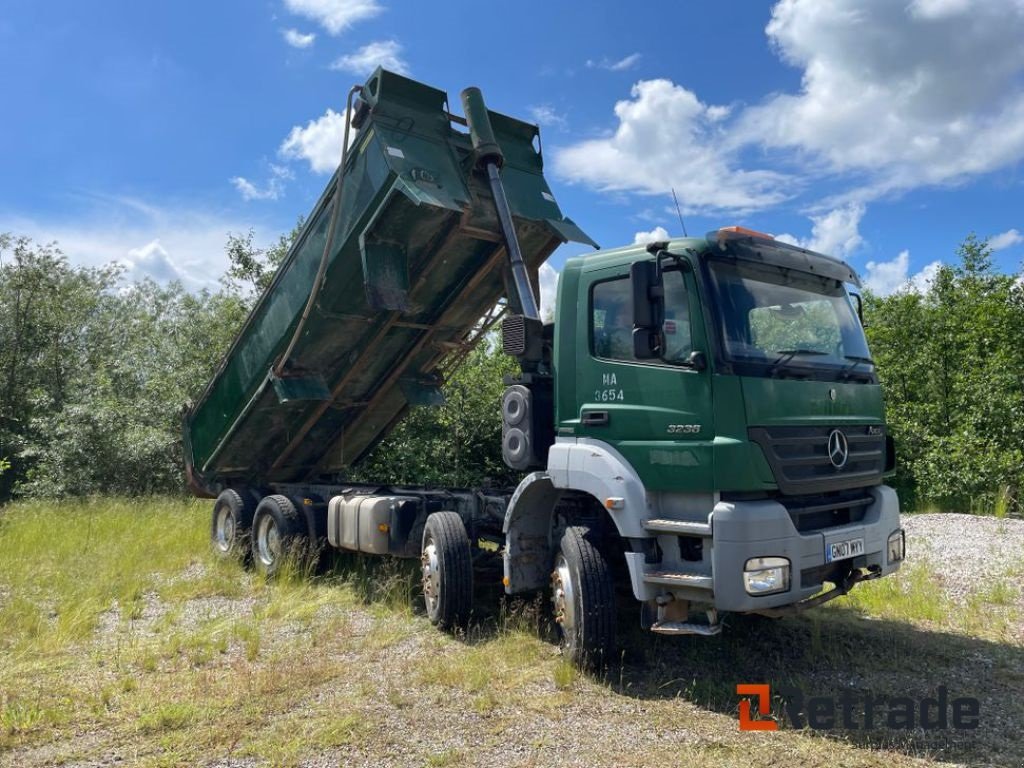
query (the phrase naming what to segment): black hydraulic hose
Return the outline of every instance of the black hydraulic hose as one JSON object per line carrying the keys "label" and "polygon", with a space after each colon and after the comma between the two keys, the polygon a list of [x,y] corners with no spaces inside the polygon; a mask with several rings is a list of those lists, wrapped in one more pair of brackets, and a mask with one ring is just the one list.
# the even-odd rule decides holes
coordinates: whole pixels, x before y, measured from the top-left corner
{"label": "black hydraulic hose", "polygon": [[349,131],[351,120],[353,95],[362,92],[362,86],[356,85],[349,90],[346,104],[340,166],[337,174],[336,185],[326,240],[316,277],[307,302],[299,322],[285,351],[274,367],[274,375],[280,377],[282,370],[289,359],[297,343],[319,294],[325,274],[330,253],[333,247],[338,222],[340,215],[342,193],[344,185],[345,169],[348,147]]}
{"label": "black hydraulic hose", "polygon": [[501,228],[507,247],[510,264],[522,314],[533,319],[539,319],[539,314],[531,283],[518,241],[509,205],[505,193],[497,165],[490,161],[487,165],[487,172]]}

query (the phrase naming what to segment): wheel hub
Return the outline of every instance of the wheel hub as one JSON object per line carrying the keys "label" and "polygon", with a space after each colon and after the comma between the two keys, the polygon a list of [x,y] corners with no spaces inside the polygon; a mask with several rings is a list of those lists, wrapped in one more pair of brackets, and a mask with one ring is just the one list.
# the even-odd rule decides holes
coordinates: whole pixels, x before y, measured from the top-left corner
{"label": "wheel hub", "polygon": [[230,550],[233,545],[235,537],[235,521],[230,509],[225,506],[220,509],[217,517],[216,530],[216,544],[219,550],[226,553]]}
{"label": "wheel hub", "polygon": [[556,558],[555,567],[551,575],[552,597],[552,605],[555,622],[559,625],[564,638],[571,643],[576,628],[575,591],[569,566],[564,556],[560,552]]}
{"label": "wheel hub", "polygon": [[266,567],[272,567],[281,556],[281,540],[278,528],[273,518],[269,515],[261,518],[257,539],[257,549],[261,563]]}
{"label": "wheel hub", "polygon": [[429,539],[421,555],[422,588],[428,613],[432,616],[436,613],[440,589],[440,580],[439,565],[436,544]]}

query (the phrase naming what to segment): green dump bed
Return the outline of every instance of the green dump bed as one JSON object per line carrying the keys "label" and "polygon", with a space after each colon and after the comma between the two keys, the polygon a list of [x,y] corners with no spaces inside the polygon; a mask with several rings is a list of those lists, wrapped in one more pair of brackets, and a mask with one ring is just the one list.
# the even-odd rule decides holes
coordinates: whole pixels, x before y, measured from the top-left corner
{"label": "green dump bed", "polygon": [[[224,484],[306,481],[333,475],[358,462],[400,419],[410,404],[428,403],[438,396],[439,366],[475,340],[474,327],[505,293],[506,252],[486,177],[474,170],[470,136],[451,118],[446,93],[380,69],[365,84],[355,122],[359,127],[347,156],[338,228],[315,305],[278,377],[274,372],[297,327],[314,285],[326,239],[336,183],[332,178],[268,290],[260,299],[201,398],[185,415],[186,470],[194,492],[208,495]],[[558,245],[569,240],[591,242],[570,219],[564,218],[544,178],[537,127],[493,112],[488,115],[505,158],[502,176],[527,268],[533,274]]]}

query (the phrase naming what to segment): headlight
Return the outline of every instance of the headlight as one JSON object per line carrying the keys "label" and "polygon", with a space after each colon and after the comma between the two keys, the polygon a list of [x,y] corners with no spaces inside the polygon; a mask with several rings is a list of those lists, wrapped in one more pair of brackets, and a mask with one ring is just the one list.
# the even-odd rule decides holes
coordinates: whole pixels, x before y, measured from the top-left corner
{"label": "headlight", "polygon": [[896,530],[888,537],[887,546],[887,559],[889,563],[894,563],[903,561],[905,557],[905,535],[903,529]]}
{"label": "headlight", "polygon": [[759,557],[747,560],[744,569],[744,585],[747,593],[753,595],[765,595],[788,591],[790,584],[790,563],[788,559],[780,557]]}

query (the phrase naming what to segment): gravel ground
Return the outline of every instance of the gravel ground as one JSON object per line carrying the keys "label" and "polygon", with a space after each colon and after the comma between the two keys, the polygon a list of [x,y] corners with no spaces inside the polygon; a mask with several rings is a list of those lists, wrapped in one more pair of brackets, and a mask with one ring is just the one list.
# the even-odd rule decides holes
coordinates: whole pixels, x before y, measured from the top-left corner
{"label": "gravel ground", "polygon": [[934,513],[903,516],[903,524],[906,531],[907,564],[924,561],[933,566],[947,594],[961,603],[996,578],[1005,578],[1009,573],[1023,570],[1022,555],[1024,551],[1024,519],[1002,519],[956,513]]}

